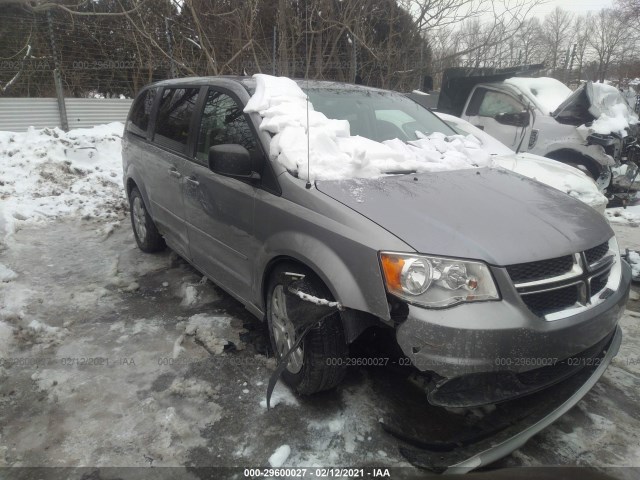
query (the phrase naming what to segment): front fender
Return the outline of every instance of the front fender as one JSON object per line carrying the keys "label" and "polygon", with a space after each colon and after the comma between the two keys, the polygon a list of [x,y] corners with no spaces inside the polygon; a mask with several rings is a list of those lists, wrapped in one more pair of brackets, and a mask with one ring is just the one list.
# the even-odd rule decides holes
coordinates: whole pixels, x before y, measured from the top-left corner
{"label": "front fender", "polygon": [[[261,309],[265,310],[263,294],[268,279],[264,274],[274,262],[283,259],[292,259],[306,266],[316,273],[329,289],[335,300],[347,308],[372,314],[384,320],[390,321],[390,316],[376,251],[353,245],[358,251],[344,247],[339,254],[326,243],[309,234],[292,231],[285,231],[274,234],[264,242],[259,251],[255,262],[256,270],[253,277],[256,281],[254,289],[259,295],[258,301]],[[353,259],[349,266],[345,260],[345,253]]]}

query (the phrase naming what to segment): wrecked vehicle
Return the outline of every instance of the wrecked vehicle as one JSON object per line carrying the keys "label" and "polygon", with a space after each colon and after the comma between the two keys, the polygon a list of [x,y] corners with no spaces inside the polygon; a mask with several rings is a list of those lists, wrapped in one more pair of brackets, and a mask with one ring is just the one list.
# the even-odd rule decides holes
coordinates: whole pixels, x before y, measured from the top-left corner
{"label": "wrecked vehicle", "polygon": [[[430,378],[428,400],[436,406],[465,407],[498,403],[531,394],[560,383],[572,386],[568,398],[514,440],[470,466],[509,453],[580,400],[595,383],[618,350],[622,336],[618,324],[629,295],[630,267],[622,260],[613,231],[602,216],[581,201],[543,184],[497,167],[473,137],[459,135],[436,116],[399,93],[359,86],[257,75],[253,77],[210,77],[167,80],[144,87],[134,102],[123,135],[123,178],[130,204],[133,233],[140,250],[153,253],[167,245],[267,323],[274,351],[284,367],[282,379],[302,395],[333,388],[343,379],[349,362],[349,345],[374,325],[392,333],[410,365]],[[300,301],[334,309],[322,318],[296,315]]]}
{"label": "wrecked vehicle", "polygon": [[[636,164],[640,159],[638,118],[615,87],[586,81],[574,93],[561,82],[552,78],[531,78],[520,75],[532,74],[532,70],[519,71],[515,69],[498,70],[488,69],[453,68],[445,71],[437,109],[438,111],[459,117],[484,130],[513,150],[528,152],[563,162],[585,171],[609,197],[626,200],[639,189],[634,182],[638,170]],[[612,183],[612,167],[629,164],[624,176]]]}
{"label": "wrecked vehicle", "polygon": [[593,179],[580,170],[568,165],[526,152],[517,154],[484,131],[464,120],[441,112],[433,112],[458,133],[473,135],[480,140],[483,146],[494,158],[494,162],[503,168],[528,177],[564,192],[582,201],[604,215],[608,200],[599,190]]}

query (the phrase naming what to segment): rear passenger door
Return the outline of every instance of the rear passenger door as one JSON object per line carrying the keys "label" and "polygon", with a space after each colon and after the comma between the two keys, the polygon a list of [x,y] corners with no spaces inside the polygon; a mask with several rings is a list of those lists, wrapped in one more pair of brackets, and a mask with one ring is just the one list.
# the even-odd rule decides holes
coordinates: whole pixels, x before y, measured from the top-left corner
{"label": "rear passenger door", "polygon": [[188,247],[188,239],[185,218],[185,212],[182,192],[185,175],[185,163],[192,145],[191,124],[194,117],[199,88],[166,88],[162,91],[157,113],[153,133],[151,150],[146,173],[152,216],[171,248],[183,257],[190,258]]}
{"label": "rear passenger door", "polygon": [[264,160],[253,131],[240,103],[231,92],[210,87],[205,98],[195,144],[195,154],[187,164],[184,191],[184,198],[189,236],[189,246],[194,264],[201,270],[235,296],[245,299],[249,298],[252,278],[252,260],[257,249],[254,234],[254,201],[256,188],[248,181],[228,177],[211,172],[208,165],[208,154],[211,146],[223,144],[240,144],[250,152],[254,165]]}

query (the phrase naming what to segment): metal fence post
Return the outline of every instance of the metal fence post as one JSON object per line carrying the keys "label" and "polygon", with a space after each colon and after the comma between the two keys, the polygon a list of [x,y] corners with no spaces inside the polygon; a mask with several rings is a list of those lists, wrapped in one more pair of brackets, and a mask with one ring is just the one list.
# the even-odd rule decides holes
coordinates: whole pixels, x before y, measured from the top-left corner
{"label": "metal fence post", "polygon": [[53,72],[56,91],[61,127],[64,131],[69,131],[68,121],[65,102],[61,76],[60,71],[56,68]]}
{"label": "metal fence post", "polygon": [[59,65],[59,61],[57,55],[54,35],[53,30],[53,24],[50,10],[47,10],[47,16],[51,47],[53,55],[55,67],[53,73],[59,112],[61,126],[64,131],[68,131],[68,121],[64,97],[64,93]]}

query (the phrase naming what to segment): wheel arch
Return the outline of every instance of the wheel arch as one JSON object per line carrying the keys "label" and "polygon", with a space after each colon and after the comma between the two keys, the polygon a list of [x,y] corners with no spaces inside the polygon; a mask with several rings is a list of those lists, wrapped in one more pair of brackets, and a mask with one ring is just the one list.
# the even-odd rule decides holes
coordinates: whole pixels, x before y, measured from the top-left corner
{"label": "wheel arch", "polygon": [[130,195],[133,188],[137,188],[141,194],[148,211],[149,211],[152,216],[154,214],[151,203],[145,187],[140,176],[134,166],[130,164],[130,165],[125,176],[125,181],[124,183],[127,199],[130,199]]}
{"label": "wheel arch", "polygon": [[[272,258],[267,264],[264,270],[261,281],[260,288],[261,299],[263,303],[265,315],[266,317],[266,304],[270,277],[279,266],[286,264],[293,264],[310,271],[323,283],[332,295],[334,299],[339,299],[334,287],[317,267],[312,266],[307,262],[289,255],[279,255]],[[380,319],[372,314],[363,311],[347,308],[340,313],[347,343],[349,344],[356,340],[367,328],[380,324]]]}
{"label": "wheel arch", "polygon": [[583,152],[570,148],[565,147],[550,151],[545,154],[545,157],[554,160],[570,165],[575,164],[584,165],[589,171],[594,179],[596,179],[601,175],[602,171],[605,167],[595,158]]}

